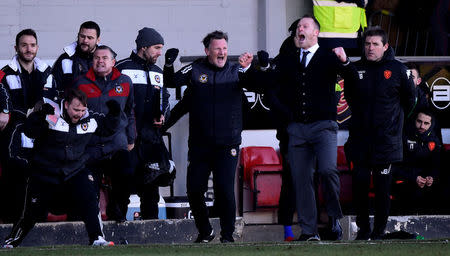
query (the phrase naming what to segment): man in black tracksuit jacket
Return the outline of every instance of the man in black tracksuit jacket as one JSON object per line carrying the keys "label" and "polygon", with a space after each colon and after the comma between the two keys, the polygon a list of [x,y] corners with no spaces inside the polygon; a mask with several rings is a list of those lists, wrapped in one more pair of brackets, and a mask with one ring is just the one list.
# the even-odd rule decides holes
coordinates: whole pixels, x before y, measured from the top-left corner
{"label": "man in black tracksuit jacket", "polygon": [[[215,205],[220,218],[221,230],[221,242],[234,242],[233,236],[236,210],[235,205],[234,188],[235,170],[237,165],[239,146],[241,142],[242,120],[242,91],[241,82],[247,85],[244,81],[249,74],[244,75],[239,71],[243,69],[237,64],[227,62],[227,35],[220,31],[214,31],[206,36],[203,41],[207,58],[198,60],[183,68],[174,75],[166,71],[170,69],[164,68],[166,87],[188,86],[190,100],[184,103],[189,112],[189,163],[187,177],[187,192],[189,201],[199,234],[195,242],[210,242],[214,237],[214,233],[208,219],[208,213],[205,203],[204,194],[207,190],[208,180],[211,170],[213,174]],[[240,56],[239,61],[242,67],[249,67],[253,56],[247,53]]]}
{"label": "man in black tracksuit jacket", "polygon": [[115,54],[112,49],[107,46],[98,46],[94,53],[93,67],[85,75],[78,78],[74,83],[74,87],[86,93],[88,100],[88,105],[93,111],[106,114],[107,110],[106,102],[110,100],[116,100],[120,105],[121,110],[120,117],[120,124],[115,134],[107,137],[93,136],[87,149],[91,158],[88,164],[89,168],[97,175],[101,175],[105,174],[111,177],[112,187],[107,208],[107,212],[108,218],[121,222],[125,220],[133,178],[133,170],[130,164],[130,155],[129,151],[133,149],[135,141],[136,135],[134,112],[134,94],[132,81],[128,76],[121,74],[119,70],[114,67],[115,61]]}
{"label": "man in black tracksuit jacket", "polygon": [[3,221],[8,223],[16,221],[19,217],[23,208],[29,163],[28,164],[31,149],[33,146],[32,140],[26,137],[23,132],[23,124],[29,111],[34,108],[35,104],[40,101],[45,97],[49,99],[55,100],[56,94],[56,85],[51,72],[51,68],[36,56],[38,50],[37,37],[35,32],[31,29],[25,29],[17,34],[15,48],[17,53],[8,65],[4,66],[0,72],[0,115],[6,118],[6,122],[3,122],[0,134],[0,159],[2,166],[2,174],[0,188],[2,190],[0,200],[9,207],[2,207],[0,217]]}
{"label": "man in black tracksuit jacket", "polygon": [[155,63],[157,59],[161,54],[164,43],[162,36],[154,29],[145,27],[139,31],[136,41],[137,49],[131,53],[130,57],[120,61],[116,64],[116,68],[124,74],[130,77],[133,83],[134,93],[136,128],[137,133],[136,146],[131,152],[132,156],[132,166],[137,169],[135,172],[138,185],[138,193],[140,197],[141,205],[140,204],[141,216],[144,219],[158,219],[159,186],[151,184],[144,184],[144,173],[143,168],[145,159],[141,159],[139,152],[143,150],[142,146],[151,144],[155,140],[161,139],[159,127],[168,116],[169,110],[168,100],[170,95],[164,85],[163,76],[163,72]]}
{"label": "man in black tracksuit jacket", "polygon": [[[413,110],[415,102],[415,89],[412,79],[408,77],[407,67],[395,59],[393,50],[387,43],[386,33],[380,28],[366,30],[364,37],[365,52],[360,61],[356,62],[357,73],[353,80],[345,80],[345,96],[352,112],[349,129],[348,148],[347,153],[354,165],[353,196],[357,217],[356,222],[359,228],[357,239],[365,240],[370,239],[379,239],[383,236],[389,213],[390,203],[391,165],[403,160],[402,137],[403,119]],[[369,219],[369,203],[368,196],[371,173],[372,173],[375,191],[375,212],[374,227],[371,234]]]}
{"label": "man in black tracksuit jacket", "polygon": [[86,226],[90,244],[97,245],[109,245],[104,239],[99,211],[99,203],[92,173],[84,166],[89,156],[86,152],[86,148],[91,138],[94,133],[101,136],[107,136],[114,133],[119,123],[120,105],[112,100],[107,103],[109,112],[106,116],[100,114],[87,111],[86,104],[87,99],[85,94],[79,90],[69,89],[65,98],[58,107],[55,103],[53,107],[48,103],[43,104],[41,110],[32,113],[25,122],[25,134],[34,140],[34,144],[29,192],[25,206],[24,212],[20,218],[14,225],[12,231],[5,241],[4,247],[15,247],[19,245],[37,221],[45,221],[50,206],[56,196],[63,193],[70,202],[74,204],[75,208]]}
{"label": "man in black tracksuit jacket", "polygon": [[87,73],[92,66],[93,58],[93,54],[100,40],[100,28],[98,24],[93,21],[86,21],[80,25],[79,31],[77,37],[77,41],[63,48],[64,53],[60,55],[54,64],[52,69],[52,73],[56,81],[58,91],[60,95],[63,95],[64,90],[72,85],[73,81],[78,77]]}
{"label": "man in black tracksuit jacket", "polygon": [[412,209],[417,210],[426,209],[428,210],[433,208],[433,204],[437,195],[436,190],[441,164],[441,155],[442,143],[434,129],[435,123],[434,117],[429,110],[423,109],[418,111],[413,122],[406,123],[403,138],[403,161],[397,165],[393,166],[393,176],[397,182],[393,186],[393,194],[395,198],[395,202],[398,202],[399,210]]}

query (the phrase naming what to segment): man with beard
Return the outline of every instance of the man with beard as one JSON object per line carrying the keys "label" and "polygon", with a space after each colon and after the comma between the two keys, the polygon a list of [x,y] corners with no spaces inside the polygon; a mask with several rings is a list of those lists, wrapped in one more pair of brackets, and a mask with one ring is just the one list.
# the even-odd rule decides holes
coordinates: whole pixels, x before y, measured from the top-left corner
{"label": "man with beard", "polygon": [[97,176],[107,175],[111,177],[112,189],[109,195],[109,201],[107,209],[108,218],[121,222],[125,221],[126,213],[126,209],[120,207],[128,205],[133,175],[133,170],[130,166],[130,151],[134,148],[134,144],[136,133],[134,113],[134,93],[132,81],[128,76],[121,74],[119,70],[114,67],[116,54],[110,47],[103,45],[97,47],[94,52],[93,65],[85,75],[78,78],[74,83],[74,87],[86,93],[90,109],[96,112],[107,114],[106,102],[110,100],[116,100],[120,105],[120,124],[115,134],[105,137],[93,136],[88,146],[87,151],[91,157],[88,166]]}
{"label": "man with beard", "polygon": [[15,49],[17,53],[9,64],[2,68],[0,72],[0,131],[0,151],[1,149],[0,158],[2,165],[2,183],[1,187],[3,191],[1,194],[2,202],[9,207],[2,207],[1,214],[4,222],[13,222],[18,218],[23,207],[26,181],[28,170],[28,159],[30,151],[33,146],[33,142],[22,133],[22,126],[28,113],[35,105],[45,97],[54,100],[56,95],[55,83],[51,74],[51,68],[45,63],[35,56],[38,50],[37,37],[35,31],[31,29],[25,29],[17,34]]}
{"label": "man with beard", "polygon": [[98,24],[93,21],[87,21],[81,24],[77,37],[77,41],[63,48],[64,53],[60,55],[54,64],[52,72],[56,81],[58,92],[62,95],[65,89],[72,85],[74,79],[75,79],[79,76],[86,74],[92,65],[93,59],[93,54],[100,40],[100,28]]}
{"label": "man with beard", "polygon": [[[138,192],[141,202],[141,215],[143,219],[158,219],[159,186],[151,184],[144,184],[144,174],[142,168],[144,159],[140,159],[140,154],[137,152],[142,152],[144,145],[154,144],[152,142],[161,140],[161,135],[160,128],[169,113],[169,107],[168,100],[170,95],[164,86],[163,71],[155,64],[162,51],[164,43],[163,37],[153,28],[143,27],[138,33],[136,40],[136,49],[132,51],[130,57],[120,61],[116,66],[119,71],[130,77],[133,83],[135,108],[136,128],[137,133],[136,146],[131,152],[132,158],[132,165],[136,170],[136,179],[138,187]],[[178,49],[169,49],[166,55],[166,65],[172,65],[178,53]],[[120,207],[126,212],[127,204]]]}
{"label": "man with beard", "polygon": [[441,153],[442,143],[434,129],[435,119],[428,109],[422,109],[417,112],[414,123],[406,123],[403,136],[403,146],[404,158],[401,163],[393,167],[393,175],[398,182],[393,187],[393,193],[399,205],[399,209],[412,209],[417,210],[428,209],[433,209],[433,203],[437,202],[437,183],[441,165]]}

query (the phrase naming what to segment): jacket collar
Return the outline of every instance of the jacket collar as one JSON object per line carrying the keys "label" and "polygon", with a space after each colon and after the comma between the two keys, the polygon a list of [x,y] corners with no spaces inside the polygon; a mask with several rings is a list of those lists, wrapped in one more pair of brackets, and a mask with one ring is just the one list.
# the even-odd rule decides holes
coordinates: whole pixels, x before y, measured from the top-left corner
{"label": "jacket collar", "polygon": [[[86,76],[88,79],[94,82],[96,81],[96,78],[95,73],[92,67],[91,67],[87,73]],[[111,80],[115,80],[121,76],[121,74],[119,70],[115,67],[112,68],[112,73]]]}
{"label": "jacket collar", "polygon": [[[64,106],[64,104],[65,100],[63,98],[60,103],[60,118],[61,118],[67,122],[68,124],[72,124],[71,120],[70,119]],[[85,113],[76,124],[73,124],[74,125],[81,124],[79,123],[84,123],[88,121],[87,117],[89,117],[89,111],[87,107]]]}
{"label": "jacket collar", "polygon": [[[34,63],[34,69],[38,69],[40,72],[44,72],[48,67],[48,65],[37,57],[35,57],[33,61]],[[22,72],[21,69],[18,59],[18,55],[16,54],[8,65],[14,72],[18,72],[20,73]]]}
{"label": "jacket collar", "polygon": [[207,57],[205,57],[202,61],[204,64],[212,70],[216,71],[220,71],[226,69],[229,65],[229,61],[228,58],[225,64],[222,68],[220,68],[210,63]]}
{"label": "jacket collar", "polygon": [[77,46],[77,42],[76,41],[71,44],[63,48],[64,52],[68,54],[69,57],[71,57],[75,54]]}
{"label": "jacket collar", "polygon": [[394,60],[395,58],[395,54],[393,49],[390,45],[386,51],[385,51],[383,56],[381,60],[377,62],[369,61],[366,58],[365,54],[363,52],[362,58],[361,56],[361,61],[371,64],[375,65],[378,64],[384,63],[388,61]]}
{"label": "jacket collar", "polygon": [[143,66],[144,67],[150,68],[150,66],[155,65],[150,63],[149,62],[148,64],[146,60],[145,60],[139,56],[137,54],[136,50],[134,49],[131,54],[130,57],[131,60],[136,63]]}

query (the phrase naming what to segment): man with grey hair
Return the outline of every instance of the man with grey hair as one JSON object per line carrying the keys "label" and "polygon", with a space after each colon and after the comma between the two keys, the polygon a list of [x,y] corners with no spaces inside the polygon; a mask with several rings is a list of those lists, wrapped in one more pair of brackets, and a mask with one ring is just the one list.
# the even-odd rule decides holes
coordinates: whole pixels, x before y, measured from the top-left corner
{"label": "man with grey hair", "polygon": [[87,151],[91,157],[88,167],[97,175],[105,174],[111,177],[112,188],[107,209],[108,218],[121,222],[125,221],[127,207],[132,183],[133,171],[130,165],[130,155],[129,151],[133,149],[135,139],[134,96],[133,83],[129,77],[120,73],[118,69],[114,67],[116,62],[115,58],[116,54],[110,47],[103,45],[97,47],[93,54],[93,65],[85,75],[78,78],[74,83],[74,87],[86,93],[88,100],[88,104],[91,110],[97,112],[105,114],[107,109],[106,102],[110,100],[116,100],[120,105],[121,113],[120,115],[121,119],[119,127],[116,133],[110,136],[106,137],[93,136],[88,146]]}

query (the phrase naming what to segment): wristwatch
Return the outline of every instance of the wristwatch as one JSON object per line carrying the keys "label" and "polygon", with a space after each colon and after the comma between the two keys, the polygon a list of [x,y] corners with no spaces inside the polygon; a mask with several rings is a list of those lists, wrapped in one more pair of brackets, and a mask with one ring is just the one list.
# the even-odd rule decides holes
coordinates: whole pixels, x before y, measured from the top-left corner
{"label": "wristwatch", "polygon": [[8,109],[4,109],[3,108],[2,113],[7,114],[9,114],[9,110]]}

